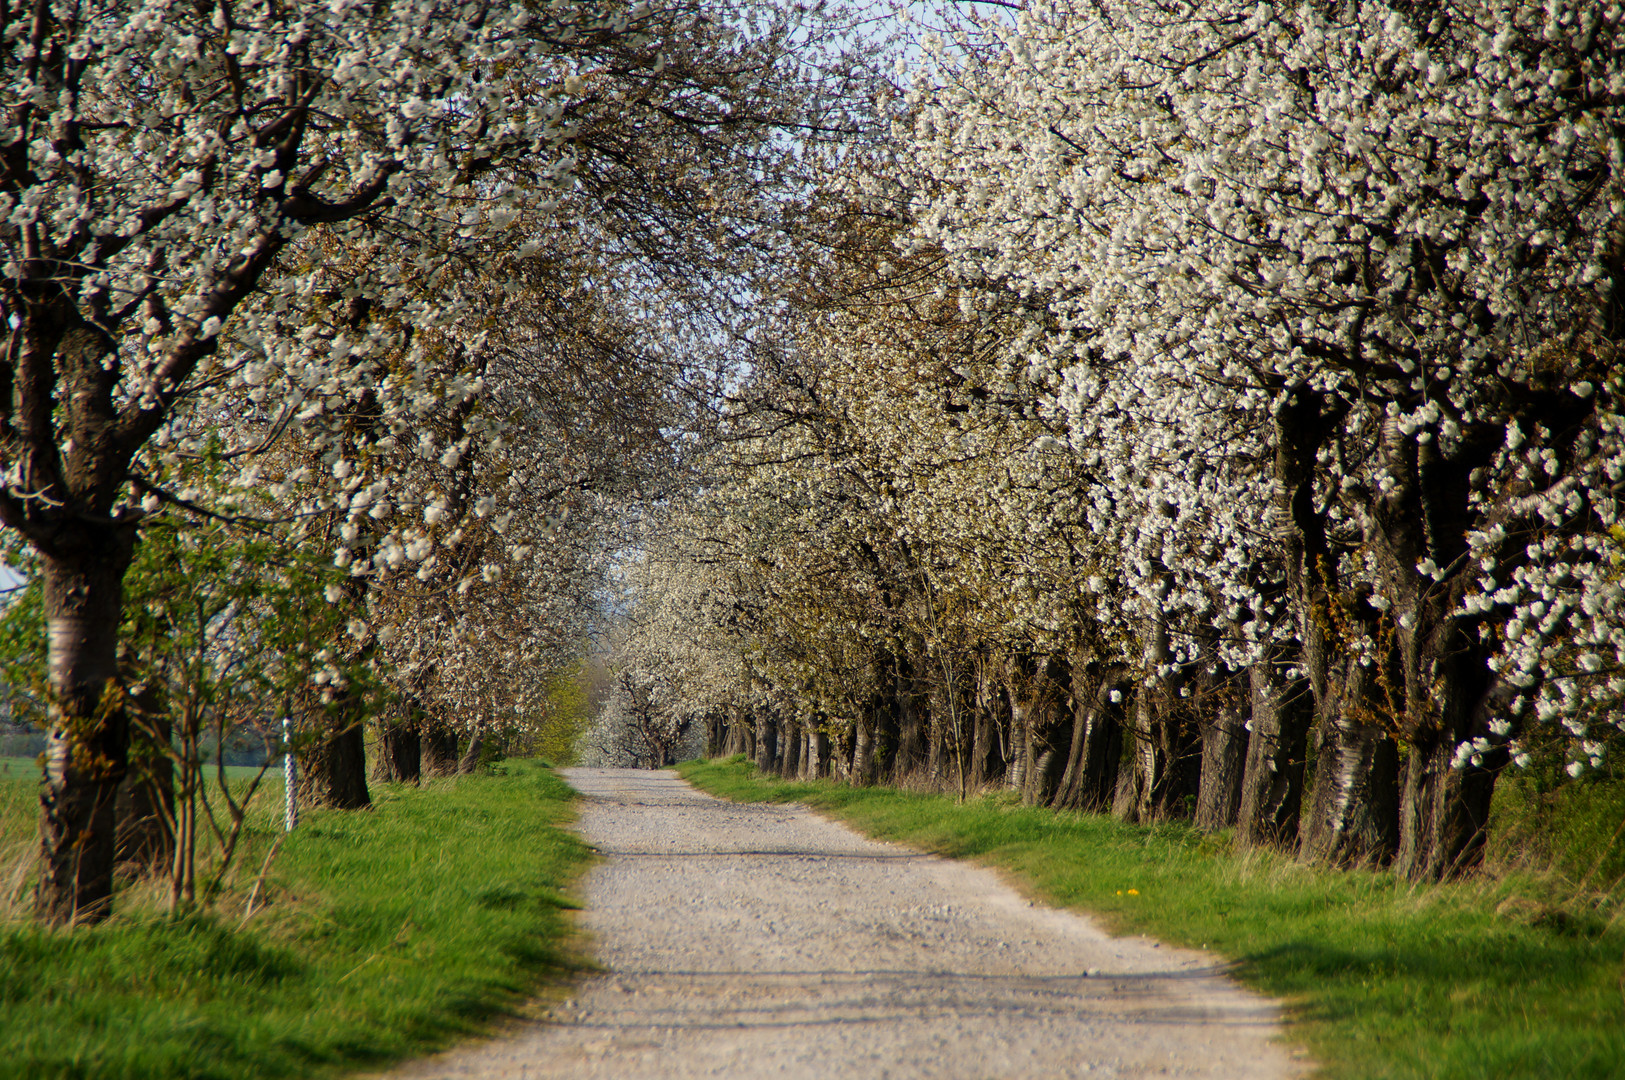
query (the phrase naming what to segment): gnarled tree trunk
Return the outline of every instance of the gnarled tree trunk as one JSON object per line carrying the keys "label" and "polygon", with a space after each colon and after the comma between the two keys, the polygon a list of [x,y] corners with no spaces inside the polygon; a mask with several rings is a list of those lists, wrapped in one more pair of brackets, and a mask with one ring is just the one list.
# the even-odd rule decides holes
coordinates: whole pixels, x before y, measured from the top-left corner
{"label": "gnarled tree trunk", "polygon": [[1071,692],[1071,669],[1063,657],[1052,654],[1035,663],[1024,661],[1019,682],[1022,692],[1029,699],[1026,765],[1022,788],[1023,802],[1028,805],[1047,804],[1053,797],[1066,769],[1073,717],[1070,709],[1066,708]]}
{"label": "gnarled tree trunk", "polygon": [[[1461,601],[1476,574],[1469,561],[1466,537],[1474,522],[1470,473],[1491,461],[1505,438],[1500,428],[1480,428],[1447,450],[1441,440],[1411,439],[1391,416],[1380,428],[1379,448],[1390,485],[1372,496],[1365,528],[1392,606],[1396,658],[1403,680],[1403,702],[1394,718],[1411,748],[1403,791],[1397,872],[1413,880],[1431,881],[1467,870],[1480,861],[1496,772],[1491,768],[1452,768],[1457,746],[1473,737],[1489,735],[1487,706],[1499,702],[1487,664],[1490,651],[1478,632],[1478,617],[1461,614]],[[1437,579],[1418,572],[1425,559],[1444,569]],[[1579,399],[1561,393],[1559,415]]]}
{"label": "gnarled tree trunk", "polygon": [[377,753],[372,778],[375,782],[398,783],[418,783],[421,773],[422,742],[419,721],[415,717],[408,719],[392,718],[380,722],[377,729]]}
{"label": "gnarled tree trunk", "polygon": [[875,770],[873,721],[870,717],[860,716],[854,724],[852,765],[849,782],[857,786],[868,786],[874,784],[876,780]]}
{"label": "gnarled tree trunk", "polygon": [[775,772],[778,754],[778,724],[775,717],[764,712],[756,718],[756,749],[755,764],[759,771],[770,774]]}
{"label": "gnarled tree trunk", "polygon": [[1240,806],[1242,785],[1249,744],[1250,696],[1244,675],[1219,665],[1210,642],[1203,655],[1207,665],[1198,677],[1201,687],[1193,702],[1201,740],[1201,761],[1199,783],[1193,822],[1196,828],[1208,831],[1226,828],[1236,824]]}
{"label": "gnarled tree trunk", "polygon": [[65,525],[44,560],[44,613],[48,637],[49,684],[52,698],[44,777],[41,788],[41,866],[36,892],[36,912],[48,923],[98,921],[110,913],[116,852],[115,803],[128,766],[129,724],[117,666],[117,638],[123,599],[123,577],[135,552],[132,526]]}
{"label": "gnarled tree trunk", "polygon": [[898,722],[898,741],[893,776],[898,782],[918,774],[928,764],[927,725],[927,711],[923,708],[912,665],[904,655],[896,658],[894,692]]}
{"label": "gnarled tree trunk", "polygon": [[315,717],[325,726],[298,753],[296,791],[301,807],[322,807],[341,810],[369,808],[371,804],[366,781],[364,719],[359,698],[345,697],[329,713],[314,709]]}
{"label": "gnarled tree trunk", "polygon": [[[485,746],[485,735],[483,731],[476,730],[472,736],[466,749],[457,764],[457,775],[470,775],[477,771]],[[666,761],[662,760],[657,762],[657,766],[666,765]],[[669,756],[669,750],[662,748]]]}
{"label": "gnarled tree trunk", "polygon": [[1437,729],[1413,738],[1401,795],[1400,840],[1395,870],[1411,880],[1429,881],[1452,877],[1481,863],[1497,765],[1505,764],[1506,752],[1500,747],[1482,767],[1470,764],[1457,768],[1454,763],[1457,744],[1471,737],[1487,735],[1489,718],[1498,713],[1504,716],[1513,688],[1490,679],[1488,670],[1470,654],[1446,658],[1439,666],[1446,674],[1435,683],[1442,711]]}
{"label": "gnarled tree trunk", "polygon": [[969,762],[968,785],[978,787],[992,782],[1005,772],[1004,734],[1009,722],[1009,704],[991,673],[992,662],[984,656],[977,666],[977,688]]}
{"label": "gnarled tree trunk", "polygon": [[1313,721],[1313,694],[1306,678],[1287,679],[1272,654],[1256,662],[1248,671],[1252,697],[1251,732],[1241,792],[1237,838],[1243,846],[1295,847],[1298,841],[1306,762],[1308,733]]}
{"label": "gnarled tree trunk", "polygon": [[1145,673],[1135,701],[1134,721],[1130,730],[1132,766],[1126,782],[1120,784],[1114,800],[1113,813],[1124,821],[1147,823],[1185,816],[1187,803],[1195,798],[1199,777],[1200,739],[1178,696],[1182,673],[1169,671],[1171,653],[1165,617],[1159,608],[1145,622]]}
{"label": "gnarled tree trunk", "polygon": [[1375,663],[1362,663],[1358,656],[1347,659],[1341,681],[1333,686],[1320,722],[1318,751],[1309,816],[1302,851],[1306,857],[1341,865],[1388,864],[1398,846],[1398,747],[1393,737],[1375,723],[1382,706]]}
{"label": "gnarled tree trunk", "polygon": [[1073,727],[1067,767],[1052,804],[1056,807],[1098,812],[1110,811],[1116,790],[1123,743],[1123,717],[1132,697],[1132,689],[1124,668],[1114,664],[1088,678],[1074,667],[1072,700]]}
{"label": "gnarled tree trunk", "polygon": [[429,778],[441,778],[455,775],[458,763],[458,737],[456,731],[448,724],[436,717],[426,716],[423,722],[421,738],[421,774]]}

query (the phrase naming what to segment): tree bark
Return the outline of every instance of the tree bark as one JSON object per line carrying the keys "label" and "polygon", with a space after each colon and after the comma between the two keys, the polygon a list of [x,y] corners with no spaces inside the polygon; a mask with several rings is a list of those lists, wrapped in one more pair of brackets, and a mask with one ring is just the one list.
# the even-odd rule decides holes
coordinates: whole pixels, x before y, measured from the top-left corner
{"label": "tree bark", "polygon": [[418,784],[421,774],[422,742],[418,721],[391,719],[380,723],[378,727],[377,755],[372,778],[375,782]]}
{"label": "tree bark", "polygon": [[1186,816],[1187,803],[1195,799],[1199,777],[1200,739],[1178,697],[1180,674],[1167,672],[1171,657],[1166,620],[1158,608],[1145,624],[1145,673],[1136,698],[1134,722],[1130,735],[1132,746],[1132,768],[1126,785],[1120,784],[1113,806],[1113,814],[1128,822],[1150,823]]}
{"label": "tree bark", "polygon": [[[472,736],[466,749],[457,765],[457,775],[471,775],[478,770],[485,745],[485,735],[483,731],[476,731]],[[667,764],[664,759],[657,763],[657,767]],[[669,748],[661,748],[669,757]]]}
{"label": "tree bark", "polygon": [[1029,699],[1027,745],[1027,763],[1022,789],[1024,805],[1048,804],[1053,798],[1067,766],[1066,750],[1070,749],[1073,713],[1065,707],[1070,696],[1072,672],[1065,659],[1052,653],[1036,663],[1025,665],[1024,691]]}
{"label": "tree bark", "polygon": [[1387,865],[1398,847],[1398,749],[1394,738],[1373,722],[1380,714],[1376,665],[1362,663],[1360,657],[1349,657],[1336,695],[1329,698],[1330,714],[1323,714],[1311,798],[1311,809],[1302,851],[1306,857],[1339,865]]}
{"label": "tree bark", "polygon": [[1132,691],[1124,669],[1115,665],[1087,680],[1074,667],[1073,728],[1068,765],[1052,806],[1093,812],[1105,812],[1111,809],[1116,790],[1123,743],[1123,719]]}
{"label": "tree bark", "polygon": [[1307,750],[1307,736],[1313,720],[1313,694],[1306,678],[1285,679],[1276,656],[1267,656],[1250,667],[1249,678],[1252,700],[1251,731],[1238,816],[1238,842],[1245,847],[1269,846],[1286,849],[1298,844]]}
{"label": "tree bark", "polygon": [[1505,749],[1495,751],[1495,759],[1482,766],[1454,767],[1456,744],[1470,736],[1487,734],[1487,722],[1494,713],[1505,714],[1513,689],[1481,675],[1457,670],[1456,685],[1445,687],[1441,697],[1458,708],[1478,690],[1478,700],[1469,716],[1464,718],[1448,715],[1442,716],[1441,731],[1428,741],[1414,740],[1408,762],[1401,804],[1399,852],[1394,869],[1410,880],[1433,881],[1453,877],[1482,863],[1497,765],[1505,764]]}
{"label": "tree bark", "polygon": [[892,772],[894,782],[900,783],[920,772],[927,764],[928,754],[925,723],[913,667],[906,656],[899,655],[894,658],[894,685],[893,690],[898,726],[898,739],[895,763]]}
{"label": "tree bark", "polygon": [[722,751],[723,756],[732,757],[746,753],[745,738],[745,724],[743,718],[736,715],[728,721]]}
{"label": "tree bark", "polygon": [[458,738],[455,730],[443,721],[434,717],[424,717],[421,739],[421,774],[429,778],[441,778],[455,775],[458,763]]}
{"label": "tree bark", "polygon": [[[1420,442],[1407,436],[1392,417],[1382,425],[1378,442],[1384,468],[1394,483],[1372,496],[1365,527],[1392,609],[1397,665],[1402,676],[1403,701],[1389,711],[1411,749],[1403,795],[1397,872],[1411,880],[1432,881],[1474,868],[1482,857],[1485,826],[1496,773],[1492,768],[1452,768],[1456,747],[1473,736],[1488,736],[1486,704],[1496,699],[1488,666],[1489,648],[1479,633],[1479,617],[1461,615],[1461,600],[1476,573],[1470,567],[1466,537],[1475,520],[1469,475],[1476,465],[1488,464],[1504,438],[1500,428],[1483,428],[1458,441],[1447,457],[1439,441]],[[1439,581],[1425,578],[1416,569],[1424,558],[1448,571]],[[1580,399],[1561,394],[1565,409]]]}
{"label": "tree bark", "polygon": [[134,527],[80,524],[66,527],[44,559],[44,613],[48,637],[48,675],[52,699],[44,778],[41,787],[41,868],[36,893],[36,912],[44,922],[59,924],[98,921],[110,914],[116,849],[115,798],[128,766],[129,726],[117,665],[117,639],[123,601],[123,578],[134,554]]}
{"label": "tree bark", "polygon": [[296,787],[300,807],[317,807],[346,810],[367,808],[371,805],[366,780],[364,719],[359,713],[359,702],[348,698],[326,719],[329,726],[319,737],[299,752]]}
{"label": "tree bark", "polygon": [[990,671],[991,662],[984,658],[978,665],[977,678],[977,699],[974,714],[968,782],[970,786],[979,787],[990,783],[1004,773],[1006,764],[1003,748],[1002,730],[1007,726],[1008,704]]}
{"label": "tree bark", "polygon": [[930,743],[928,774],[942,788],[965,794],[973,781],[971,761],[977,705],[973,689],[976,681],[970,671],[939,656],[927,658],[925,670],[932,674],[927,680],[928,689],[922,703],[929,717]]}
{"label": "tree bark", "polygon": [[778,745],[778,726],[775,718],[764,712],[756,718],[756,753],[755,764],[759,771],[772,775],[776,768]]}
{"label": "tree bark", "polygon": [[1007,757],[1008,763],[1004,784],[1010,789],[1019,793],[1024,791],[1026,779],[1031,760],[1029,703],[1007,686],[1006,690],[1010,707],[1009,741]]}
{"label": "tree bark", "polygon": [[1243,779],[1248,754],[1250,708],[1244,679],[1233,672],[1216,669],[1206,674],[1206,685],[1195,702],[1200,720],[1202,762],[1193,825],[1199,829],[1211,832],[1237,824]]}
{"label": "tree bark", "polygon": [[855,722],[851,783],[856,786],[868,786],[875,783],[874,739],[872,729],[872,722],[861,717]]}

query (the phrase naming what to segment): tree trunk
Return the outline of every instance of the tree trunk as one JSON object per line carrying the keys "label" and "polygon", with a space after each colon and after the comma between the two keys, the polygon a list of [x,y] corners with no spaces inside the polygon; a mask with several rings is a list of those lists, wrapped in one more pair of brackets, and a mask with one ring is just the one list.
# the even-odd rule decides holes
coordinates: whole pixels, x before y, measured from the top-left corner
{"label": "tree trunk", "polygon": [[1333,711],[1322,718],[1307,834],[1304,839],[1303,853],[1307,858],[1345,865],[1388,864],[1398,846],[1398,755],[1395,740],[1370,720],[1378,714],[1377,675],[1373,665],[1362,664],[1359,657],[1350,657],[1346,663],[1342,686],[1327,700]]}
{"label": "tree trunk", "polygon": [[1006,766],[1001,735],[1008,714],[1006,701],[989,671],[990,663],[985,660],[978,665],[977,696],[973,725],[968,782],[970,786],[979,787],[987,784],[1003,774]]}
{"label": "tree trunk", "polygon": [[756,752],[755,763],[758,770],[771,775],[775,770],[778,746],[778,726],[775,718],[765,712],[758,716],[756,726]]}
{"label": "tree trunk", "polygon": [[861,717],[855,722],[851,783],[856,786],[869,786],[875,782],[874,742],[871,722]]}
{"label": "tree trunk", "polygon": [[1029,706],[1027,701],[1012,690],[1007,689],[1010,706],[1009,744],[1007,756],[1008,764],[1005,781],[1007,787],[1019,793],[1023,791],[1031,759]]}
{"label": "tree trunk", "polygon": [[296,788],[300,807],[321,807],[345,810],[366,808],[371,806],[366,780],[364,718],[358,715],[360,702],[347,698],[328,720],[330,728],[298,753]]}
{"label": "tree trunk", "polygon": [[886,674],[889,663],[882,670],[882,679],[872,695],[870,704],[872,772],[869,783],[879,783],[894,776],[900,736],[898,703],[894,690],[894,681]]}
{"label": "tree trunk", "polygon": [[1177,707],[1173,697],[1142,688],[1134,703],[1134,727],[1129,734],[1133,743],[1129,784],[1119,786],[1111,811],[1126,822],[1161,822],[1188,816],[1198,790],[1201,741],[1184,711]]}
{"label": "tree trunk", "polygon": [[[471,775],[478,770],[486,741],[484,732],[477,730],[472,736],[466,749],[457,763],[457,775]],[[665,765],[666,761],[662,760],[657,763],[657,767]]]}
{"label": "tree trunk", "polygon": [[1214,831],[1236,825],[1241,799],[1242,784],[1249,744],[1249,706],[1244,680],[1234,672],[1216,670],[1196,702],[1200,723],[1202,758],[1198,792],[1193,824],[1199,830]]}
{"label": "tree trunk", "polygon": [[1238,817],[1238,840],[1243,847],[1271,846],[1285,849],[1295,846],[1298,840],[1305,771],[1308,733],[1313,721],[1313,694],[1306,678],[1285,679],[1277,658],[1268,656],[1253,665],[1249,672],[1252,703],[1251,732]]}
{"label": "tree trunk", "polygon": [[1063,656],[1052,654],[1035,663],[1026,664],[1023,691],[1029,699],[1027,742],[1027,763],[1022,788],[1024,805],[1047,804],[1053,799],[1067,766],[1074,720],[1072,711],[1066,707],[1071,694],[1072,671]]}
{"label": "tree trunk", "polygon": [[799,725],[795,720],[785,720],[781,722],[777,767],[778,775],[787,779],[795,779],[798,773],[800,762],[800,752],[804,742]]}
{"label": "tree trunk", "polygon": [[[1475,463],[1489,465],[1502,439],[1485,431],[1446,450],[1442,441],[1411,439],[1392,416],[1380,428],[1378,445],[1384,471],[1394,481],[1373,495],[1365,519],[1366,538],[1374,552],[1392,617],[1397,665],[1403,677],[1403,702],[1389,711],[1411,749],[1404,790],[1396,871],[1410,880],[1432,881],[1468,870],[1480,862],[1495,773],[1494,767],[1453,768],[1457,745],[1476,737],[1489,737],[1488,713],[1505,707],[1511,692],[1492,685],[1488,646],[1481,634],[1479,617],[1461,613],[1461,600],[1476,576],[1465,537],[1479,518],[1469,477]],[[1424,559],[1448,570],[1431,582],[1416,571]]]}
{"label": "tree trunk", "polygon": [[924,773],[931,781],[945,787],[958,773],[958,759],[952,736],[950,708],[941,687],[933,685],[917,700],[924,713],[923,726],[927,748]]}
{"label": "tree trunk", "polygon": [[1074,667],[1073,728],[1067,768],[1052,804],[1056,807],[1098,812],[1110,811],[1115,794],[1122,751],[1124,712],[1132,690],[1122,668],[1114,666],[1088,680]]}
{"label": "tree trunk", "polygon": [[421,774],[422,742],[418,723],[414,721],[391,720],[379,723],[377,755],[372,778],[375,782],[418,784]]}
{"label": "tree trunk", "polygon": [[[1439,688],[1443,704],[1454,703],[1458,709],[1477,690],[1478,700],[1464,722],[1448,714],[1443,717],[1443,730],[1431,741],[1414,740],[1408,762],[1401,805],[1399,852],[1395,870],[1409,880],[1432,881],[1452,877],[1478,866],[1483,857],[1487,824],[1498,766],[1505,765],[1505,748],[1495,750],[1495,759],[1478,766],[1469,764],[1457,769],[1454,764],[1456,746],[1469,737],[1488,735],[1488,721],[1496,714],[1504,715],[1514,691],[1510,686],[1480,677],[1477,671],[1461,672],[1458,667],[1457,678]],[[1455,663],[1463,666],[1467,658],[1456,658]]]}
{"label": "tree trunk", "polygon": [[746,754],[746,725],[742,717],[736,716],[728,722],[723,748],[723,756],[730,757]]}
{"label": "tree trunk", "polygon": [[52,700],[44,777],[41,787],[41,866],[36,892],[36,910],[41,920],[56,924],[98,921],[110,914],[116,847],[115,798],[128,766],[129,723],[118,679],[117,642],[123,599],[123,577],[135,552],[133,527],[80,524],[69,537],[59,537],[44,559],[44,614],[48,637],[48,677]]}
{"label": "tree trunk", "polygon": [[423,724],[421,739],[421,774],[430,778],[441,778],[455,775],[458,763],[458,738],[455,730],[443,721],[433,717],[426,717]]}
{"label": "tree trunk", "polygon": [[1188,803],[1195,799],[1199,777],[1200,739],[1178,697],[1179,674],[1164,674],[1172,659],[1165,619],[1159,608],[1146,623],[1146,672],[1136,700],[1132,739],[1132,770],[1128,785],[1120,785],[1112,812],[1125,821],[1148,823],[1186,816]]}
{"label": "tree trunk", "polygon": [[925,724],[913,668],[906,656],[898,655],[894,662],[894,693],[898,723],[898,744],[893,773],[894,781],[899,783],[916,774],[927,764],[928,755]]}

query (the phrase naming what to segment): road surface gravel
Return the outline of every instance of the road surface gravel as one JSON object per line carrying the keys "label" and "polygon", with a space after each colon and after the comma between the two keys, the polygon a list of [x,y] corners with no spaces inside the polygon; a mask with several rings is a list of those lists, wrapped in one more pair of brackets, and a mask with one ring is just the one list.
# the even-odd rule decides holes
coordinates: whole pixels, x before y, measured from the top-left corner
{"label": "road surface gravel", "polygon": [[582,980],[571,999],[517,1032],[407,1065],[389,1075],[397,1080],[685,1080],[702,1077],[814,1080],[1005,1080],[1162,1076],[1263,1080],[1302,1076],[1309,1064],[1281,1042],[1275,1007],[1222,977],[1215,957],[1134,938],[1112,938],[1081,916],[1032,905],[988,870],[869,840],[798,806],[730,803],[699,793],[670,772],[572,768],[562,773],[583,795],[578,832],[604,856],[585,881],[583,922],[606,973]]}

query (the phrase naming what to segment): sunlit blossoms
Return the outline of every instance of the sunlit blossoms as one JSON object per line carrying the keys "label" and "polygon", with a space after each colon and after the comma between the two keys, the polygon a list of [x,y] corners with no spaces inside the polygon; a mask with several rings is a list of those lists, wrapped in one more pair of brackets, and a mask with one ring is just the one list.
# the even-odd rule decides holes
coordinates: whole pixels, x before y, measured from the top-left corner
{"label": "sunlit blossoms", "polygon": [[[1463,2],[1416,10],[1196,3],[1169,8],[1130,3],[1029,5],[1010,26],[988,25],[942,47],[905,134],[917,162],[942,184],[920,201],[917,236],[945,248],[963,275],[1037,299],[1068,335],[1037,361],[1066,380],[1056,402],[1073,416],[1073,446],[1104,459],[1113,508],[1128,508],[1128,565],[1150,607],[1227,623],[1241,663],[1271,634],[1299,637],[1321,709],[1348,712],[1327,680],[1325,647],[1355,650],[1399,681],[1369,718],[1411,744],[1406,804],[1461,785],[1465,808],[1406,811],[1401,858],[1417,868],[1459,858],[1449,830],[1482,818],[1488,787],[1441,774],[1492,766],[1533,720],[1564,720],[1579,739],[1617,693],[1619,608],[1610,531],[1624,446],[1615,413],[1622,229],[1620,11],[1593,4],[1497,5]],[[1286,619],[1266,583],[1283,554],[1296,614]],[[1579,741],[1575,772],[1601,752],[1601,743]],[[1340,591],[1368,597],[1340,616]]]}
{"label": "sunlit blossoms", "polygon": [[[326,546],[345,582],[323,587],[330,601],[355,607],[335,665],[402,642],[401,626],[380,617],[368,592],[390,576],[456,595],[497,591],[551,534],[564,505],[515,505],[524,483],[503,486],[517,413],[489,407],[491,359],[512,327],[496,320],[527,281],[595,280],[608,271],[656,291],[640,298],[675,335],[668,283],[722,232],[752,247],[721,195],[745,171],[765,206],[788,156],[769,133],[812,110],[842,107],[811,88],[818,64],[789,59],[787,40],[815,50],[821,35],[808,12],[639,4],[346,3],[214,5],[120,2],[89,6],[17,0],[0,16],[0,308],[9,331],[0,435],[0,518],[41,556],[55,713],[44,806],[48,881],[41,889],[42,912],[63,922],[104,914],[110,882],[109,792],[125,770],[124,727],[101,700],[116,681],[122,583],[143,518],[168,509],[293,523],[300,543]],[[313,691],[336,705],[347,681],[330,673]],[[564,461],[565,490],[580,490],[580,462]],[[209,484],[171,482],[210,461]]]}
{"label": "sunlit blossoms", "polygon": [[[857,310],[917,311],[919,293],[954,299],[964,322],[955,345],[871,343],[853,333],[797,338],[796,377],[761,408],[776,443],[755,480],[823,530],[827,554],[777,564],[811,593],[838,579],[872,619],[784,617],[816,658],[871,640],[870,675],[851,667],[854,740],[873,722],[883,743],[913,706],[895,671],[920,671],[932,651],[879,613],[966,590],[948,618],[1000,679],[946,677],[931,704],[934,740],[970,685],[977,717],[1011,734],[1012,771],[1062,749],[1028,740],[1051,662],[1075,717],[1072,755],[1081,762],[1105,701],[1128,718],[1132,776],[1111,800],[1127,815],[1193,814],[1330,859],[1390,861],[1419,879],[1454,873],[1477,860],[1497,771],[1539,757],[1576,776],[1607,761],[1625,669],[1617,502],[1622,471],[1619,284],[1625,271],[1625,76],[1618,5],[1455,2],[1426,6],[1066,1],[966,17],[925,41],[888,147],[830,189],[904,225],[884,270],[905,284],[890,298],[841,272],[830,277]],[[986,477],[980,517],[949,512],[940,492],[980,472],[956,414],[967,386],[1048,426],[1008,453],[1009,475]],[[1055,521],[1087,532],[1058,551],[1070,573],[1033,575]],[[938,446],[963,452],[924,498],[909,490]],[[838,347],[868,352],[847,384]],[[979,559],[997,572],[978,582],[962,570]],[[1048,493],[1030,500],[1023,474]]]}

